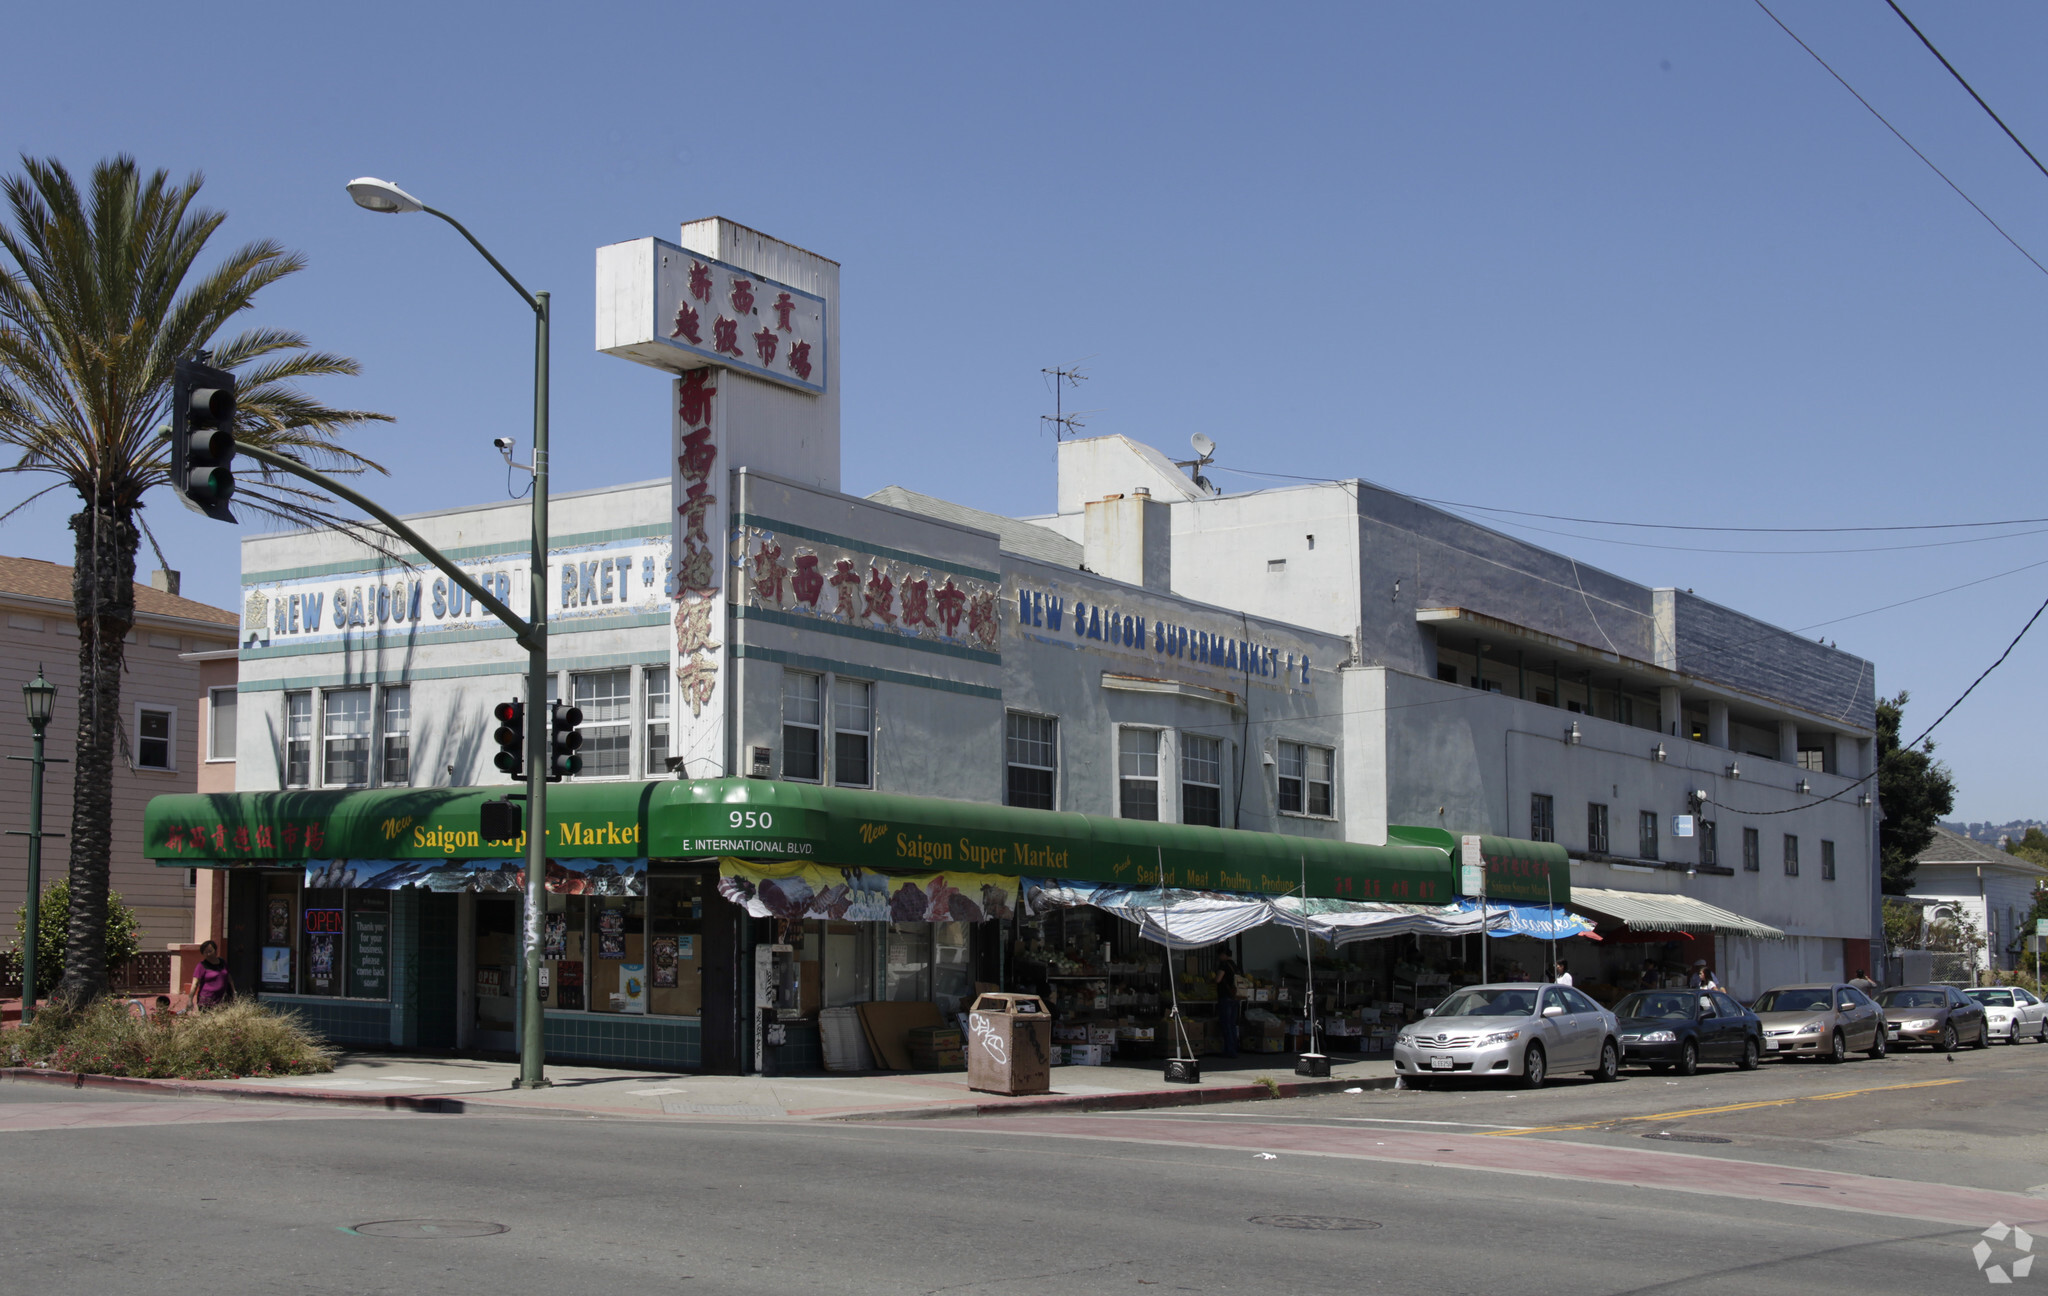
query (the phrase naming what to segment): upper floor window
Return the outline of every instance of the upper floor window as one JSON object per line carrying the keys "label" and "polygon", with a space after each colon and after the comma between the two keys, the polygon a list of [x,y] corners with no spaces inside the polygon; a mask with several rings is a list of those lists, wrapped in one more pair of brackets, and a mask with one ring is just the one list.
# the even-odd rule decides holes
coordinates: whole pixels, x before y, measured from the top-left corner
{"label": "upper floor window", "polygon": [[1743,828],[1743,871],[1760,872],[1760,830],[1753,828]]}
{"label": "upper floor window", "polygon": [[657,777],[666,772],[670,748],[670,707],[669,668],[663,665],[645,669],[646,727],[645,773],[650,777]]}
{"label": "upper floor window", "polygon": [[632,744],[631,668],[571,674],[571,703],[582,712],[581,775],[592,777],[630,777]]}
{"label": "upper floor window", "polygon": [[832,684],[833,714],[833,758],[832,781],[837,786],[870,787],[873,783],[872,755],[873,705],[873,684],[834,677]]}
{"label": "upper floor window", "polygon": [[1335,753],[1330,748],[1283,742],[1278,745],[1278,807],[1281,812],[1326,817],[1333,814],[1333,796],[1332,773]]}
{"label": "upper floor window", "polygon": [[408,685],[386,686],[382,693],[381,725],[382,753],[381,783],[385,786],[407,786],[410,781],[410,689]]}
{"label": "upper floor window", "polygon": [[1609,848],[1609,818],[1607,805],[1598,803],[1588,803],[1588,852],[1596,854],[1606,854]]}
{"label": "upper floor window", "polygon": [[329,787],[360,787],[369,785],[372,721],[370,688],[323,691],[323,761],[322,784]]}
{"label": "upper floor window", "polygon": [[1836,880],[1836,843],[1831,840],[1822,840],[1821,845],[1821,879],[1826,880]]}
{"label": "upper floor window", "polygon": [[1531,794],[1530,839],[1541,842],[1555,842],[1554,806],[1553,796],[1546,794]]}
{"label": "upper floor window", "polygon": [[1028,808],[1054,810],[1057,766],[1057,718],[1013,712],[1006,713],[1005,742],[1005,761],[1006,767],[1005,804]]}
{"label": "upper floor window", "polygon": [[1125,727],[1119,730],[1118,743],[1119,778],[1119,816],[1125,818],[1156,821],[1159,817],[1159,777],[1158,764],[1159,734],[1157,730]]}
{"label": "upper floor window", "polygon": [[136,708],[136,725],[133,752],[135,768],[160,771],[175,770],[175,709],[142,705]]}
{"label": "upper floor window", "polygon": [[1181,815],[1182,823],[1221,827],[1222,745],[1218,737],[1184,733],[1181,737]]}
{"label": "upper floor window", "polygon": [[208,697],[208,760],[233,761],[236,753],[237,689],[232,687],[210,689]]}
{"label": "upper floor window", "polygon": [[1702,866],[1718,866],[1717,825],[1715,821],[1702,820],[1698,822],[1699,844],[1699,861]]}
{"label": "upper floor window", "polygon": [[283,769],[283,785],[287,788],[304,788],[310,786],[313,733],[313,699],[310,690],[285,693],[285,711]]}
{"label": "upper floor window", "polygon": [[819,782],[822,776],[822,677],[816,674],[785,669],[783,677],[782,777],[789,780]]}
{"label": "upper floor window", "polygon": [[1786,876],[1799,876],[1799,837],[1787,833],[1784,837],[1784,872]]}
{"label": "upper floor window", "polygon": [[1659,858],[1659,825],[1657,812],[1652,811],[1640,811],[1639,816],[1639,845],[1638,858],[1653,860]]}

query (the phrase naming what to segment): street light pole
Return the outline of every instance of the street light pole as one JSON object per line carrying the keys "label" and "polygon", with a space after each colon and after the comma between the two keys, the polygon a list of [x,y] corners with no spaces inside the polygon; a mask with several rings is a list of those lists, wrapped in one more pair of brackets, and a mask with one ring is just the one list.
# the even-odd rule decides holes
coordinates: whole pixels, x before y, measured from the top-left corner
{"label": "street light pole", "polygon": [[529,597],[526,643],[529,651],[526,718],[526,905],[523,957],[520,1070],[516,1088],[542,1088],[552,1083],[544,1077],[544,1017],[538,992],[541,963],[547,853],[546,794],[553,735],[546,704],[549,678],[546,611],[548,528],[550,294],[529,292],[460,222],[385,181],[364,176],[347,185],[353,200],[366,209],[388,214],[423,212],[450,224],[505,280],[535,314],[534,438]]}
{"label": "street light pole", "polygon": [[48,760],[45,755],[46,728],[52,716],[56,687],[48,683],[39,664],[37,678],[23,686],[25,710],[32,733],[32,753],[29,757],[9,756],[13,760],[26,760],[31,764],[28,832],[10,831],[8,835],[25,835],[28,839],[27,864],[27,895],[25,933],[22,951],[22,1024],[33,1021],[36,997],[36,954],[39,936],[41,840],[45,835],[61,837],[61,833],[45,834],[42,828],[44,772]]}

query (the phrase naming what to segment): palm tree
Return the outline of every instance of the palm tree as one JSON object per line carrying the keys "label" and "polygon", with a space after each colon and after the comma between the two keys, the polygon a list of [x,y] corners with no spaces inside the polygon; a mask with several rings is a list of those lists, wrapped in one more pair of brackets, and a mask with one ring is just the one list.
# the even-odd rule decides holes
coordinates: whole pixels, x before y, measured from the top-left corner
{"label": "palm tree", "polygon": [[[111,840],[111,786],[126,638],[134,619],[133,582],[145,494],[168,481],[163,438],[176,360],[210,350],[210,364],[238,373],[237,440],[291,455],[333,473],[385,469],[337,443],[346,428],[387,415],[329,408],[294,388],[297,379],[358,373],[355,360],[310,350],[302,335],[275,328],[250,328],[220,342],[214,337],[262,288],[302,269],[304,258],[267,239],[239,247],[210,269],[198,268],[199,258],[226,215],[193,205],[203,177],[173,184],[161,169],[145,177],[129,156],[96,165],[85,194],[57,161],[23,157],[23,172],[3,182],[7,210],[0,213],[0,443],[19,449],[19,459],[0,472],[47,474],[58,479],[23,502],[69,487],[83,505],[68,521],[74,535],[74,609],[80,632],[80,700],[70,843],[68,936],[56,1000],[84,1004],[107,990],[105,931]],[[325,496],[267,471],[235,493],[236,504],[299,524],[335,525]]]}

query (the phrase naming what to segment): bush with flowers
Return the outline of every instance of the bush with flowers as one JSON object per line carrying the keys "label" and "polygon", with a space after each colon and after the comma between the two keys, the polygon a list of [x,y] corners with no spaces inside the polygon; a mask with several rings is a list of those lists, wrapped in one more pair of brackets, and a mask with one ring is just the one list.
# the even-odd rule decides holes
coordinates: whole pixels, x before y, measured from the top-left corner
{"label": "bush with flowers", "polygon": [[150,1078],[219,1079],[313,1074],[333,1070],[333,1052],[294,1015],[276,1012],[256,1002],[241,1001],[185,1014],[140,1011],[122,999],[104,998],[79,1009],[56,1003],[39,1009],[33,1022],[0,1036],[0,1060],[8,1065],[93,1074]]}

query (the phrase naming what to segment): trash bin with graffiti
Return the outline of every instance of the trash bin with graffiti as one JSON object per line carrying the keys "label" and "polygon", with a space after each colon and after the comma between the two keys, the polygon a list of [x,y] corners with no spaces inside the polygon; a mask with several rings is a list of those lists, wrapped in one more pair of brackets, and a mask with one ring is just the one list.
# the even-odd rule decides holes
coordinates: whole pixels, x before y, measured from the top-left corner
{"label": "trash bin with graffiti", "polygon": [[975,1090],[1012,1095],[1050,1092],[1051,1019],[1039,995],[983,992],[969,1009],[967,1053],[969,1087]]}

